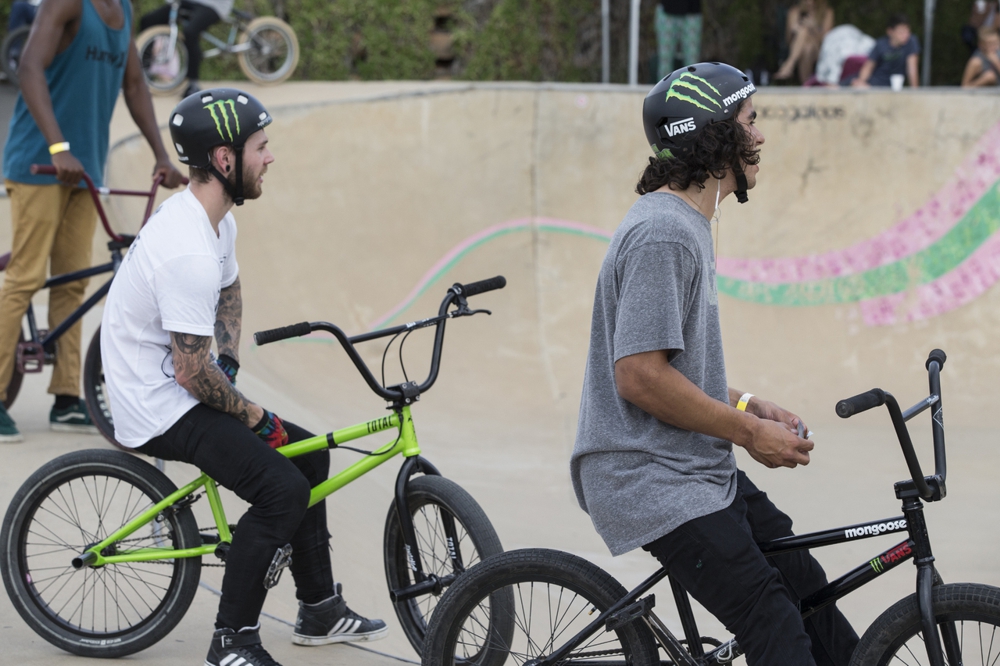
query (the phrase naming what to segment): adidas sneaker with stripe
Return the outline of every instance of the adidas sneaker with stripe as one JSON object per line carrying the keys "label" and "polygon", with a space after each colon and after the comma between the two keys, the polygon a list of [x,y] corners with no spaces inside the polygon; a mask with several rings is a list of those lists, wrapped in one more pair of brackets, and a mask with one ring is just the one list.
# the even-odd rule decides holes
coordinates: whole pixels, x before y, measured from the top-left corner
{"label": "adidas sneaker with stripe", "polygon": [[263,647],[259,635],[259,624],[254,627],[242,629],[238,632],[228,628],[219,629],[214,632],[210,649],[205,661],[205,666],[280,666]]}
{"label": "adidas sneaker with stripe", "polygon": [[337,594],[321,602],[314,604],[305,604],[300,601],[298,617],[292,639],[293,644],[308,646],[315,646],[343,642],[368,641],[381,639],[387,635],[388,629],[383,621],[364,618],[350,609],[339,592],[341,587],[337,584]]}

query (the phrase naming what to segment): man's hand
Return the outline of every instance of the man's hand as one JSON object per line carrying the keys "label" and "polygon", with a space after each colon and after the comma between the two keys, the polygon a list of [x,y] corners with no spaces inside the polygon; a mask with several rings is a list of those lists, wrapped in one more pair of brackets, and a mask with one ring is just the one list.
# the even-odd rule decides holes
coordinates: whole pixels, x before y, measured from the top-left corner
{"label": "man's hand", "polygon": [[784,424],[790,431],[797,434],[801,423],[803,433],[809,433],[809,429],[805,424],[800,417],[784,409],[772,402],[764,400],[754,396],[747,405],[747,411],[761,419],[769,420]]}
{"label": "man's hand", "polygon": [[261,420],[253,429],[254,433],[271,448],[276,449],[288,444],[288,435],[280,418],[270,411],[264,410],[264,414]]}
{"label": "man's hand", "polygon": [[57,171],[56,176],[63,184],[75,187],[79,184],[83,177],[85,170],[83,166],[75,156],[69,151],[63,151],[52,156],[52,163],[55,167]]}
{"label": "man's hand", "polygon": [[769,468],[784,467],[793,468],[799,465],[806,465],[810,462],[809,453],[815,445],[810,441],[799,437],[788,430],[785,424],[772,420],[760,418],[751,432],[751,439],[742,445],[753,459]]}
{"label": "man's hand", "polygon": [[188,183],[188,179],[170,162],[167,157],[156,162],[153,173],[153,178],[162,177],[162,185],[167,188],[174,189],[180,185]]}

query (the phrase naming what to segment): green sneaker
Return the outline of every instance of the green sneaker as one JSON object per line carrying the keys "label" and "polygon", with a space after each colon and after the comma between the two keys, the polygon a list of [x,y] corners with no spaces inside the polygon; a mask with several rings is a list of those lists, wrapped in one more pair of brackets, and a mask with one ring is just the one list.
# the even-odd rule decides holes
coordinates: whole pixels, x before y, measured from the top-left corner
{"label": "green sneaker", "polygon": [[16,427],[15,423],[9,415],[0,401],[0,443],[13,443],[23,441],[23,437]]}
{"label": "green sneaker", "polygon": [[83,400],[79,400],[76,404],[64,409],[57,409],[53,407],[50,412],[50,429],[54,431],[93,434],[99,434],[87,411]]}

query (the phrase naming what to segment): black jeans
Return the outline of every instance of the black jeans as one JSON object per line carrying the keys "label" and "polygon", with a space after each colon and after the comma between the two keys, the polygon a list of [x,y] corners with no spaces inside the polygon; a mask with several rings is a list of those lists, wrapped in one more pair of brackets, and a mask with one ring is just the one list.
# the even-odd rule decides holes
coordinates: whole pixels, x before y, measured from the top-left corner
{"label": "black jeans", "polygon": [[[310,488],[329,477],[329,451],[325,450],[289,459],[267,446],[247,426],[230,416],[199,403],[168,430],[137,449],[146,455],[193,464],[251,505],[237,523],[226,564],[216,628],[228,627],[236,630],[256,624],[266,596],[263,579],[278,548],[290,543],[293,548],[291,571],[295,582],[298,599],[306,603],[315,603],[334,595],[334,582],[331,569],[325,500],[307,509]],[[286,421],[290,443],[312,436],[306,430]]]}
{"label": "black jeans", "polygon": [[738,471],[736,497],[730,506],[718,512],[685,523],[672,532],[643,547],[661,562],[670,575],[734,634],[750,666],[847,666],[859,639],[846,618],[832,605],[802,621],[797,601],[828,584],[820,564],[806,550],[765,558],[755,543],[792,535],[792,523],[742,471]]}
{"label": "black jeans", "polygon": [[[187,79],[192,80],[199,80],[200,64],[202,60],[202,52],[200,44],[201,33],[220,20],[219,16],[213,8],[186,0],[182,0],[181,7],[187,18],[183,20],[177,19],[183,32],[188,53]],[[170,5],[164,5],[159,8],[151,11],[143,15],[140,20],[140,32],[156,25],[164,25],[169,23]]]}

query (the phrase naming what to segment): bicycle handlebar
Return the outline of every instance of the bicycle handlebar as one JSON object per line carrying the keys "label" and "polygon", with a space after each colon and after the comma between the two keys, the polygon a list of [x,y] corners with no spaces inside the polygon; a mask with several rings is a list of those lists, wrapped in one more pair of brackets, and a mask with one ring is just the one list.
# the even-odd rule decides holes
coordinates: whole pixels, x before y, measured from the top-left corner
{"label": "bicycle handlebar", "polygon": [[[947,358],[944,351],[937,349],[931,351],[925,364],[928,374],[930,395],[902,413],[895,398],[889,393],[877,388],[840,401],[836,404],[836,414],[845,419],[878,406],[886,405],[917,493],[923,499],[933,501],[944,497],[947,472],[940,379],[940,372]],[[905,422],[929,408],[936,405],[932,420],[933,447],[935,462],[935,473],[933,477],[924,477]]]}
{"label": "bicycle handlebar", "polygon": [[[153,181],[151,190],[147,191],[125,190],[106,188],[97,188],[88,174],[84,173],[82,177],[92,198],[104,229],[112,240],[120,243],[126,241],[123,236],[113,231],[111,227],[99,198],[100,194],[135,196],[147,197],[148,200],[141,226],[145,224],[151,214],[156,192],[163,180],[162,176],[157,176]],[[57,175],[57,168],[52,165],[33,164],[30,168],[31,173],[37,175]]]}
{"label": "bicycle handlebar", "polygon": [[[440,306],[437,316],[393,327],[349,337],[336,325],[326,322],[304,322],[254,333],[254,341],[259,346],[286,339],[303,336],[315,331],[324,331],[333,335],[340,343],[373,392],[390,402],[410,403],[414,396],[426,392],[436,380],[439,370],[445,323],[451,318],[476,314],[468,309],[465,298],[506,287],[506,280],[502,275],[492,278],[464,285],[457,283],[450,287]],[[418,386],[411,384],[398,388],[386,388],[378,382],[355,348],[357,343],[432,326],[436,327],[430,372],[426,380]],[[448,308],[453,304],[457,304],[457,310],[449,312]]]}

